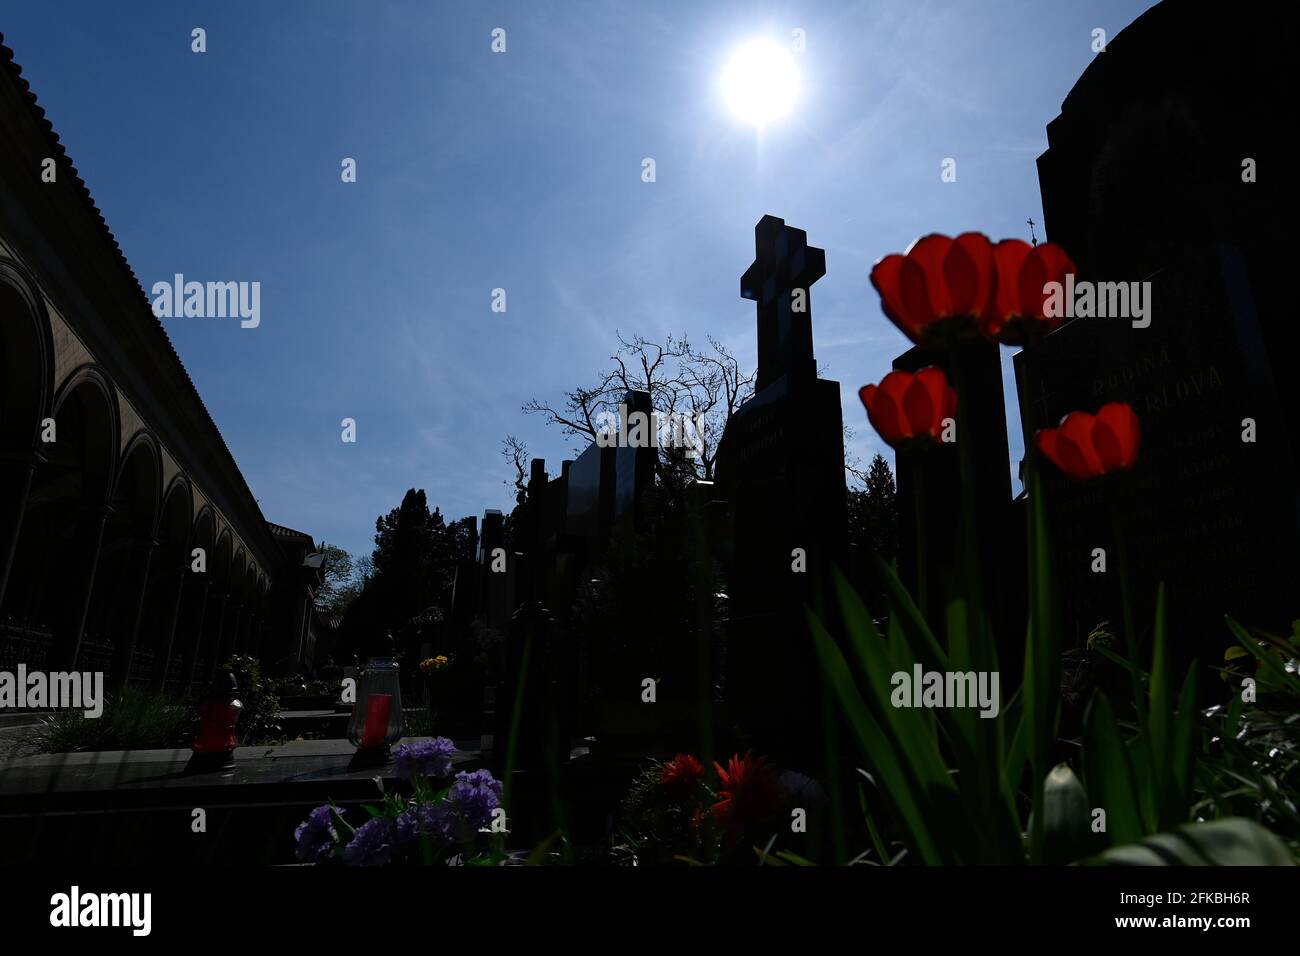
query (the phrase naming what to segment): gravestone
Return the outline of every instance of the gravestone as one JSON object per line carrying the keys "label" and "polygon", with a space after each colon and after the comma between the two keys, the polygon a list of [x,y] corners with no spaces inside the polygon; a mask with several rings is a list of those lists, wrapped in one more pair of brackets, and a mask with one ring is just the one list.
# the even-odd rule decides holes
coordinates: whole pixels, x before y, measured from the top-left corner
{"label": "gravestone", "polygon": [[566,518],[568,534],[599,543],[607,538],[613,522],[615,503],[616,448],[600,448],[594,442],[578,456],[570,470]]}
{"label": "gravestone", "polygon": [[[812,344],[810,286],[825,273],[824,251],[807,245],[805,233],[767,215],[756,226],[756,259],[741,279],[741,296],[757,303],[758,362],[757,391],[728,421],[717,455],[716,481],[718,496],[730,504],[733,558],[727,569],[729,615],[726,629],[727,701],[731,719],[749,740],[777,755],[809,754],[809,737],[820,734],[823,722],[820,672],[804,609],[810,605],[825,616],[832,608],[829,567],[844,564],[847,554],[847,517],[839,383],[818,378]],[[807,570],[794,570],[802,555]]]}
{"label": "gravestone", "polygon": [[[1169,631],[1180,656],[1216,664],[1230,639],[1221,617],[1228,612],[1246,623],[1283,628],[1300,613],[1295,583],[1300,564],[1300,502],[1297,497],[1297,392],[1285,389],[1295,318],[1289,295],[1288,218],[1277,214],[1273,189],[1294,190],[1288,176],[1273,177],[1274,186],[1248,181],[1245,159],[1274,170],[1285,166],[1278,133],[1292,107],[1284,65],[1294,50],[1295,10],[1271,7],[1269,17],[1222,17],[1218,5],[1193,1],[1156,6],[1113,39],[1072,90],[1048,130],[1049,148],[1038,161],[1048,235],[1075,258],[1082,281],[1151,282],[1149,325],[1142,329],[1126,318],[1076,318],[1015,360],[1026,436],[1076,410],[1094,411],[1107,400],[1129,401],[1142,423],[1142,445],[1136,468],[1119,481],[1071,485],[1046,465],[1048,503],[1070,636],[1078,643],[1101,620],[1121,621],[1115,527],[1126,541],[1139,637],[1149,631],[1155,589],[1162,580],[1168,589]],[[1106,574],[1092,572],[1092,549],[1102,547],[1110,558]],[[1256,441],[1243,441],[1245,419],[1255,422]],[[1204,29],[1215,23],[1213,45],[1206,47]]]}
{"label": "gravestone", "polygon": [[[615,455],[616,484],[614,508],[616,518],[628,513],[637,514],[646,491],[653,479],[656,448],[643,445],[636,447],[620,444]],[[626,393],[623,404],[629,417],[637,413],[646,416],[651,434],[656,429],[650,392],[631,390]],[[625,429],[631,433],[633,426],[625,424]]]}

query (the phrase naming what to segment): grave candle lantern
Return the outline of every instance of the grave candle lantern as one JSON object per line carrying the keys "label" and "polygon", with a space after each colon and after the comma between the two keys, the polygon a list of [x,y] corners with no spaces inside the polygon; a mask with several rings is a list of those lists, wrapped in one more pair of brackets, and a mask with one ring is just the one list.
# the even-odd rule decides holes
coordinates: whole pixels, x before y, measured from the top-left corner
{"label": "grave candle lantern", "polygon": [[192,745],[193,754],[187,767],[188,772],[203,772],[234,767],[233,753],[240,743],[235,728],[245,705],[237,699],[238,685],[235,675],[229,671],[223,671],[216,676],[209,694],[196,708],[201,722],[199,732]]}
{"label": "grave candle lantern", "polygon": [[348,727],[348,739],[362,751],[384,752],[401,737],[403,726],[398,663],[391,658],[373,658],[368,661],[359,678],[354,708]]}

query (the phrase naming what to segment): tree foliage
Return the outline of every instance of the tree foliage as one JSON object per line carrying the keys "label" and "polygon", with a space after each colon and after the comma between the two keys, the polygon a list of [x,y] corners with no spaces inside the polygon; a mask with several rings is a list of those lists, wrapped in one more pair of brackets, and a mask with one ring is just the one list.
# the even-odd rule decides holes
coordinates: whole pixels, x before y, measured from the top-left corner
{"label": "tree foliage", "polygon": [[408,489],[400,505],[376,520],[375,548],[371,558],[373,574],[351,606],[341,628],[343,646],[361,653],[366,645],[379,644],[388,633],[399,634],[414,620],[438,620],[450,611],[450,602],[458,561],[472,556],[470,518],[447,523],[437,507],[430,511],[424,490]]}
{"label": "tree foliage", "polygon": [[877,554],[887,563],[896,557],[898,546],[898,517],[894,476],[886,459],[878,453],[873,458],[866,474],[863,488],[848,491],[849,541],[868,554]]}
{"label": "tree foliage", "polygon": [[326,545],[322,548],[325,555],[323,581],[315,595],[315,605],[318,610],[327,615],[343,612],[360,593],[365,583],[365,568],[369,566],[368,559],[357,560],[348,552],[338,546]]}

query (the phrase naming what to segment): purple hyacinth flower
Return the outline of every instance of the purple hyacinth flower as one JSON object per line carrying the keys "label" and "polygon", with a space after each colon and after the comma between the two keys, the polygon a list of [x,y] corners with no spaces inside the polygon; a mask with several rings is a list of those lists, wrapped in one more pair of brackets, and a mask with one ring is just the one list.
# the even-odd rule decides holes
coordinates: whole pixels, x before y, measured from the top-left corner
{"label": "purple hyacinth flower", "polygon": [[294,834],[297,845],[295,852],[298,859],[307,862],[321,862],[334,854],[338,840],[338,833],[334,826],[333,812],[331,806],[325,805],[315,809],[309,814],[308,819],[297,827]]}
{"label": "purple hyacinth flower", "polygon": [[400,745],[393,750],[396,772],[401,779],[408,779],[417,774],[434,778],[448,777],[451,772],[452,758],[456,752],[455,744],[447,738],[440,737],[430,740]]}
{"label": "purple hyacinth flower", "polygon": [[500,806],[502,784],[486,769],[469,772],[459,772],[447,795],[447,804],[457,812],[471,831],[476,831],[488,825],[492,818],[493,811]]}
{"label": "purple hyacinth flower", "polygon": [[344,860],[348,865],[359,866],[383,865],[389,862],[392,853],[394,832],[392,821],[375,817],[355,830],[353,838],[344,850]]}
{"label": "purple hyacinth flower", "polygon": [[444,847],[457,842],[459,821],[455,813],[446,805],[442,803],[425,802],[409,808],[399,815],[395,823],[396,837],[397,841],[402,843],[414,841],[422,835],[429,837],[435,846]]}

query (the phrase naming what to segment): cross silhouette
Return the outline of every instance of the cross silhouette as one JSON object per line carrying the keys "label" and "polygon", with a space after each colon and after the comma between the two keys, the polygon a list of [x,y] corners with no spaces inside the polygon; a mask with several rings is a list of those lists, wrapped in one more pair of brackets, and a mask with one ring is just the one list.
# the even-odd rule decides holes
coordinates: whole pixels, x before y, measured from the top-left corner
{"label": "cross silhouette", "polygon": [[[755,227],[756,259],[741,277],[741,296],[757,303],[758,319],[758,366],[756,392],[787,374],[802,378],[816,378],[816,369],[811,330],[810,286],[825,274],[824,250],[807,245],[805,231],[786,226],[782,219],[766,214]],[[799,311],[794,310],[796,290],[802,292]]]}
{"label": "cross silhouette", "polygon": [[1031,229],[1031,244],[1036,247],[1037,243],[1036,236],[1034,232],[1034,228],[1035,224],[1031,217],[1027,222]]}

